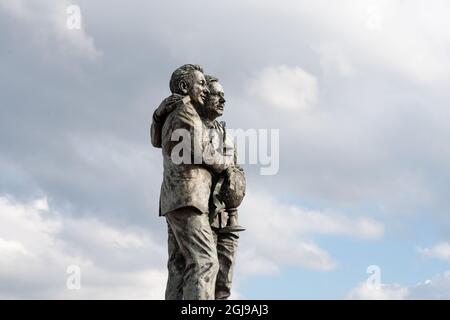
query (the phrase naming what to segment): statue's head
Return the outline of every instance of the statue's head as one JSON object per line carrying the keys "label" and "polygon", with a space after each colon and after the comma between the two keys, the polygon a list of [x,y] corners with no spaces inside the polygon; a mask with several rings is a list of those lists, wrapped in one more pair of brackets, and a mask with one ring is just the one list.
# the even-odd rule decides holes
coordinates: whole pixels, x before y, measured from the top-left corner
{"label": "statue's head", "polygon": [[193,104],[199,106],[203,106],[205,102],[208,91],[206,80],[203,73],[203,69],[199,65],[189,64],[185,64],[175,70],[172,74],[170,81],[170,89],[172,93],[179,94],[184,96],[189,95]]}
{"label": "statue's head", "polygon": [[205,76],[209,91],[205,104],[205,110],[209,118],[212,120],[223,115],[224,110],[224,106],[226,101],[224,97],[224,91],[222,86],[219,82],[218,78],[208,75]]}

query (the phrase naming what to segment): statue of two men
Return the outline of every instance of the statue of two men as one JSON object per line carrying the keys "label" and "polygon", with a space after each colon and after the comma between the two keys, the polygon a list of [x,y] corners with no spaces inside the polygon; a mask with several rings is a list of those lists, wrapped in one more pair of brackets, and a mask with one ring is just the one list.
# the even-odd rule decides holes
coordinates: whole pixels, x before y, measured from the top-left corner
{"label": "statue of two men", "polygon": [[172,94],[164,100],[154,112],[151,128],[151,145],[162,149],[164,171],[160,197],[160,215],[166,217],[168,232],[168,278],[165,295],[165,299],[184,299],[188,300],[207,299],[227,299],[230,295],[234,262],[239,236],[237,232],[244,230],[237,225],[236,210],[245,195],[245,180],[243,171],[237,163],[237,155],[233,143],[226,135],[225,122],[219,123],[216,119],[223,114],[225,101],[223,88],[216,77],[204,75],[202,68],[198,65],[186,64],[175,70],[170,78],[170,90]]}

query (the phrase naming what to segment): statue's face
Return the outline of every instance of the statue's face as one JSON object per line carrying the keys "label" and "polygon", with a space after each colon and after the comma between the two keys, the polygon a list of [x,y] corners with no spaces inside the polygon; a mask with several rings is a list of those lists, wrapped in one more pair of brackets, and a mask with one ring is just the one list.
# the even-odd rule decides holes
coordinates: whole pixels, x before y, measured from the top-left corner
{"label": "statue's face", "polygon": [[209,92],[205,107],[206,107],[207,112],[210,116],[209,118],[215,119],[215,118],[219,117],[223,114],[224,110],[224,106],[226,101],[224,98],[224,91],[222,86],[219,82],[215,81],[210,83],[209,88]]}
{"label": "statue's face", "polygon": [[191,85],[189,86],[188,93],[190,97],[193,104],[203,106],[205,103],[207,95],[209,92],[205,78],[202,72],[196,70],[193,73],[191,81]]}

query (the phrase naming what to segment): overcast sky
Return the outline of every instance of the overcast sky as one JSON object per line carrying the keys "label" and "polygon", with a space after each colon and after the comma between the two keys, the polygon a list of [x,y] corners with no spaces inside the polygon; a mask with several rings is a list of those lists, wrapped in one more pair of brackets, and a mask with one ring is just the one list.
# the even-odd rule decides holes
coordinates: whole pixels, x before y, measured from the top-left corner
{"label": "overcast sky", "polygon": [[[150,146],[149,127],[153,111],[169,93],[168,82],[173,70],[184,63],[201,63],[206,73],[217,76],[223,85],[227,102],[223,118],[229,128],[279,130],[279,172],[275,175],[260,175],[261,164],[243,164],[247,174],[247,195],[240,210],[240,221],[248,230],[241,234],[232,296],[245,299],[450,298],[450,147],[450,19],[450,3],[444,0],[236,1],[153,1],[135,0],[119,3],[103,0],[1,0],[0,11],[0,298],[120,298],[163,299],[166,277],[167,243],[166,222],[157,215],[162,171],[161,151]],[[66,287],[68,265],[81,267],[81,290],[70,290]],[[82,17],[81,30],[67,29],[68,5],[79,5]],[[375,264],[381,284],[375,288],[367,285],[368,267]]]}

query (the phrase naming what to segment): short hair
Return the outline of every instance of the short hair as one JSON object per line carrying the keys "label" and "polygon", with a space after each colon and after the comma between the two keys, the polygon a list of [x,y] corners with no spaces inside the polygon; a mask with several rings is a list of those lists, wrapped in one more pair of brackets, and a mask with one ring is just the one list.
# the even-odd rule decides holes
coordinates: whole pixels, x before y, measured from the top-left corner
{"label": "short hair", "polygon": [[218,78],[210,75],[205,75],[205,78],[208,85],[214,82],[218,82],[219,80]]}
{"label": "short hair", "polygon": [[203,73],[203,69],[200,65],[192,64],[186,64],[178,68],[172,73],[169,86],[170,86],[170,91],[175,94],[184,94],[182,93],[179,86],[180,82],[184,81],[188,83],[190,83],[194,71],[198,71]]}

